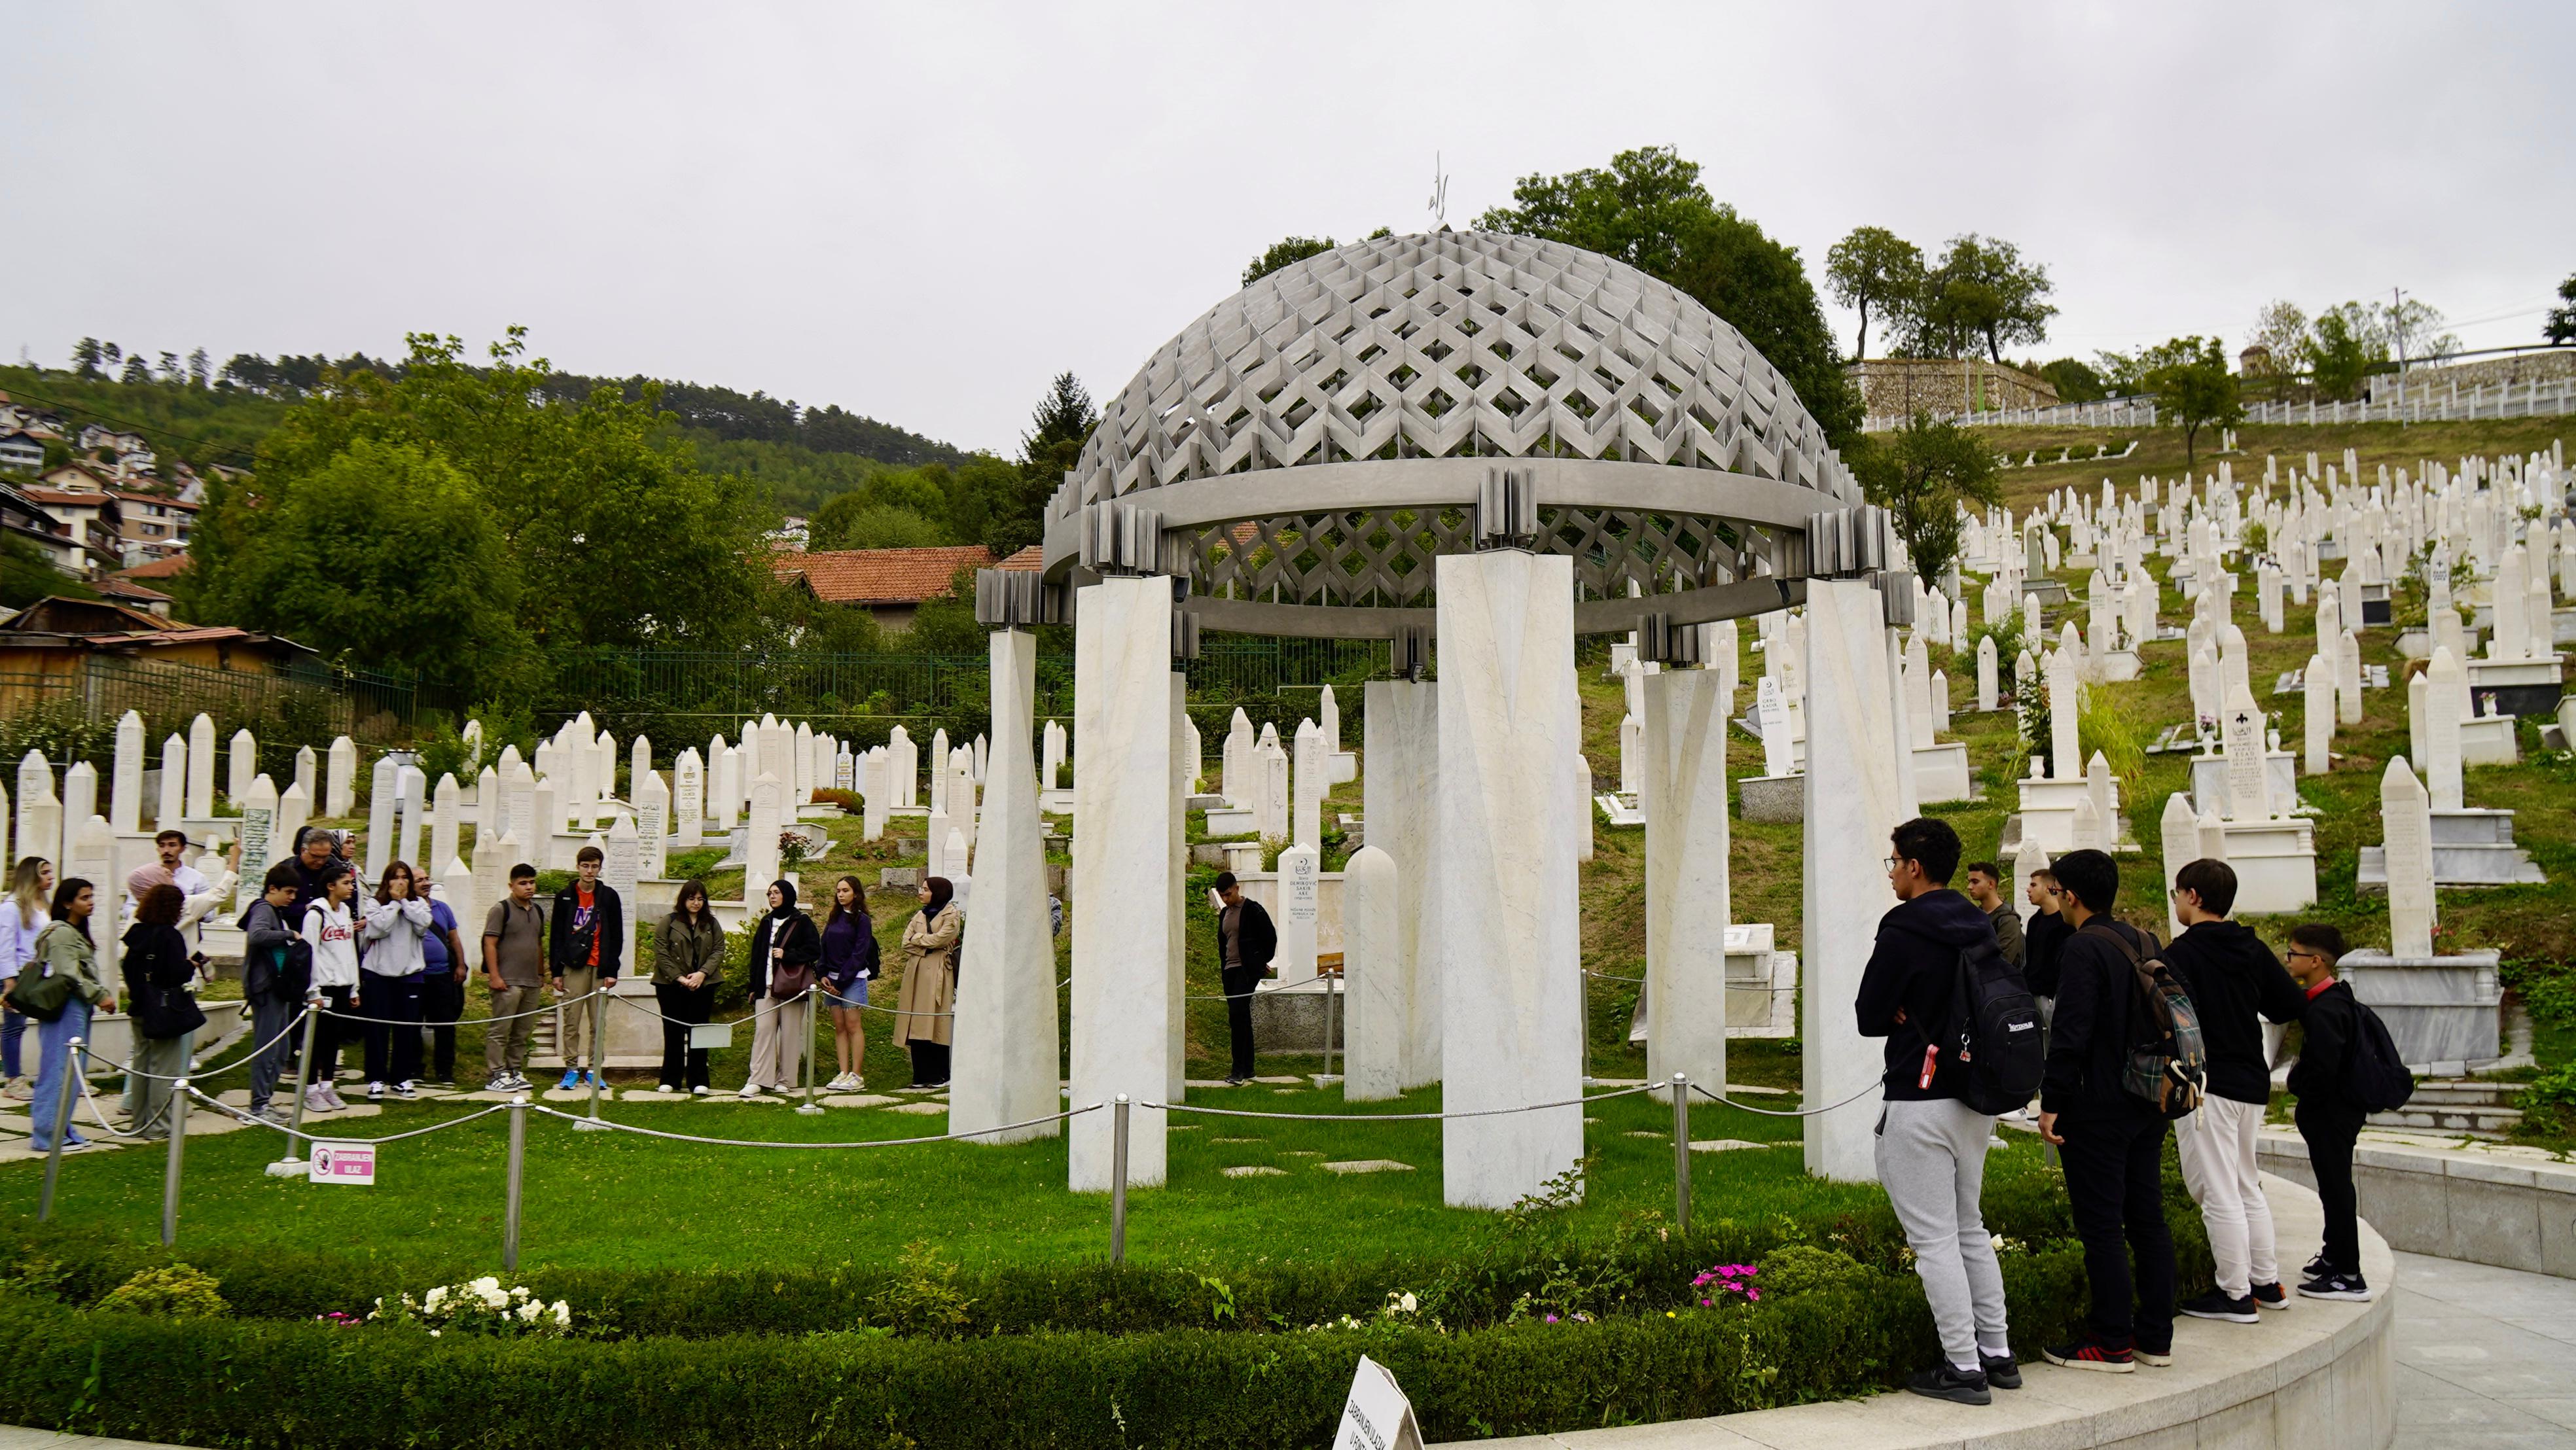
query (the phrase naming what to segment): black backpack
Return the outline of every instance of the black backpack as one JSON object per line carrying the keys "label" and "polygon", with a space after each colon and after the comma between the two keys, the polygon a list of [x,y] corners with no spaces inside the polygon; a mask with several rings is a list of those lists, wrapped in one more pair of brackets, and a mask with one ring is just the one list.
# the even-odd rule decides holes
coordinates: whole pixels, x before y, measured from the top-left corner
{"label": "black backpack", "polygon": [[2044,1066],[2041,1023],[2036,1003],[2024,980],[1990,938],[1960,950],[1945,1034],[1955,1058],[1966,1068],[1962,1099],[1976,1112],[1991,1116],[2018,1111],[2030,1102],[2041,1084]]}
{"label": "black backpack", "polygon": [[2079,931],[2106,939],[2134,970],[2129,1049],[2121,1080],[2124,1089],[2164,1119],[2177,1120],[2197,1110],[2206,1095],[2206,1047],[2195,1002],[2161,956],[2162,950],[2148,935],[2149,952],[2142,955],[2105,922],[2098,933],[2090,921]]}
{"label": "black backpack", "polygon": [[2373,1009],[2356,998],[2352,1001],[2356,1018],[2347,1054],[2344,1089],[2353,1103],[2367,1112],[2391,1112],[2406,1106],[2416,1085],[2412,1073],[2404,1066],[2385,1023]]}

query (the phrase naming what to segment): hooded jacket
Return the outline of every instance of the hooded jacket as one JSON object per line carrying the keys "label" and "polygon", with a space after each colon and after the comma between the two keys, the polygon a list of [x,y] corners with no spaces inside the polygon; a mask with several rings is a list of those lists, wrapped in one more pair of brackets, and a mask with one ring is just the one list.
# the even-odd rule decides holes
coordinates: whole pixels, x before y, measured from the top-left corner
{"label": "hooded jacket", "polygon": [[[1925,1052],[1946,1025],[1956,984],[1960,952],[1974,943],[1994,943],[1993,923],[1966,896],[1945,886],[1900,903],[1884,915],[1854,1004],[1861,1036],[1885,1038],[1886,1098],[1894,1102],[1960,1098],[1962,1069],[1954,1054],[1939,1054],[1930,1086],[1921,1085]],[[1900,1008],[1906,1020],[1896,1021]]]}
{"label": "hooded jacket", "polygon": [[593,883],[593,915],[583,929],[578,930],[580,884],[577,880],[562,887],[554,897],[548,934],[551,972],[557,976],[589,967],[591,943],[596,936],[598,980],[604,985],[620,976],[627,934],[620,894],[603,880]]}
{"label": "hooded jacket", "polygon": [[2023,926],[2025,981],[2034,996],[2052,998],[2057,995],[2059,983],[2059,954],[2073,929],[2061,912],[2041,912],[2033,915]]}
{"label": "hooded jacket", "polygon": [[2276,956],[2254,931],[2234,921],[2218,920],[2192,925],[2166,947],[2164,958],[2195,1005],[2207,1055],[2207,1088],[2211,1094],[2243,1103],[2264,1104],[2269,1100],[2269,1061],[2259,1016],[2280,1024],[2299,1019],[2307,1001]]}
{"label": "hooded jacket", "polygon": [[2301,1116],[2325,1115],[2359,1120],[2367,1115],[2350,1099],[2345,1088],[2347,1061],[2359,1030],[2359,1007],[2348,984],[2338,979],[2331,981],[2312,997],[2305,994],[2301,1052],[2288,1074],[2287,1089],[2297,1098],[2296,1111]]}
{"label": "hooded jacket", "polygon": [[2121,1080],[2130,1046],[2131,1009],[2138,992],[2135,968],[2105,933],[2118,935],[2143,959],[2159,950],[2155,938],[2102,913],[2072,932],[2058,952],[2059,975],[2042,1088],[2044,1112],[2147,1113],[2146,1103],[2127,1094]]}

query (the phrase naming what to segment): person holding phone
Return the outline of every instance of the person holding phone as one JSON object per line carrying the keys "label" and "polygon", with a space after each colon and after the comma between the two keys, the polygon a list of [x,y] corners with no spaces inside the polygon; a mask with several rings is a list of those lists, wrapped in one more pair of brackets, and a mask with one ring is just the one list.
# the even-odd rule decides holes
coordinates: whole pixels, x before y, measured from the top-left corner
{"label": "person holding phone", "polygon": [[186,1076],[196,1029],[207,1021],[189,988],[207,960],[189,947],[178,926],[187,902],[186,893],[176,884],[165,882],[148,887],[138,899],[134,922],[123,938],[122,972],[128,992],[136,1038],[131,1071],[134,1127],[144,1139],[167,1139],[173,1080]]}

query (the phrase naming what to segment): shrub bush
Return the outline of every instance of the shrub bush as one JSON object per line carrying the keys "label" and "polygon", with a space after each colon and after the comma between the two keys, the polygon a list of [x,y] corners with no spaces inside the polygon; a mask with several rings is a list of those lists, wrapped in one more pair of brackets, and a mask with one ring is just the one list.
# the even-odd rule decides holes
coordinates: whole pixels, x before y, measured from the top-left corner
{"label": "shrub bush", "polygon": [[98,1309],[180,1319],[224,1316],[229,1310],[216,1278],[183,1262],[139,1270],[99,1301]]}

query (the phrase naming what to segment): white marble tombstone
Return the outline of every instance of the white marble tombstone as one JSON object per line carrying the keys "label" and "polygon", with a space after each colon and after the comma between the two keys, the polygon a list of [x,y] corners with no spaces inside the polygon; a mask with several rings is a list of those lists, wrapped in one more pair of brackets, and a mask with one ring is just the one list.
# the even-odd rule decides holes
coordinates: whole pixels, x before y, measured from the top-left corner
{"label": "white marble tombstone", "polygon": [[1619,768],[1618,772],[1620,793],[1632,799],[1638,797],[1644,789],[1644,722],[1638,714],[1630,713],[1622,715],[1618,728]]}
{"label": "white marble tombstone", "polygon": [[629,748],[630,760],[627,798],[631,804],[638,783],[653,770],[653,746],[648,736],[639,733],[631,743]]}
{"label": "white marble tombstone", "polygon": [[919,748],[911,739],[905,727],[898,725],[891,730],[887,749],[891,784],[890,809],[911,809],[918,804]]}
{"label": "white marble tombstone", "polygon": [[[1168,1101],[1175,1004],[1170,989],[1170,907],[1178,864],[1171,853],[1170,784],[1174,777],[1170,659],[1172,596],[1167,578],[1111,578],[1079,589],[1075,708],[1085,747],[1074,763],[1075,823],[1072,846],[1072,1102],[1078,1106],[1126,1095],[1135,1104]],[[1076,1192],[1107,1191],[1111,1183],[1112,1114],[1105,1110],[1070,1119],[1068,1185]],[[1131,1115],[1130,1185],[1160,1185],[1167,1176],[1165,1113],[1141,1108]]]}
{"label": "white marble tombstone", "polygon": [[115,731],[109,814],[112,829],[122,835],[139,832],[143,789],[145,726],[139,713],[130,709],[120,718]]}
{"label": "white marble tombstone", "polygon": [[1397,954],[1398,869],[1392,854],[1371,844],[1351,854],[1343,872],[1344,1096],[1348,1102],[1392,1099],[1400,1093],[1406,1040],[1410,1029],[1408,999]]}
{"label": "white marble tombstone", "polygon": [[874,841],[882,838],[888,821],[893,797],[891,769],[886,748],[881,746],[869,750],[863,772],[866,784],[863,800],[862,834],[864,839]]}
{"label": "white marble tombstone", "polygon": [[1716,1092],[1725,1081],[1727,1030],[1726,935],[1731,913],[1726,752],[1729,706],[1715,671],[1667,670],[1645,681],[1645,785],[1640,802],[1645,817],[1646,995],[1651,1005],[1647,1074],[1661,1081],[1678,1072]]}
{"label": "white marble tombstone", "polygon": [[521,849],[537,853],[526,858],[533,865],[544,852],[544,844],[537,834],[538,822],[535,775],[525,760],[509,766],[502,778],[503,811],[494,829],[501,834],[513,837]]}
{"label": "white marble tombstone", "polygon": [[[2198,840],[2198,819],[2187,793],[2178,791],[2169,794],[2159,821],[2159,835],[2165,885],[2170,887],[2177,871],[2200,856]],[[2164,896],[2167,914],[2166,940],[2170,941],[2182,931],[2172,895],[2168,890]]]}
{"label": "white marble tombstone", "polygon": [[[277,844],[273,860],[283,860],[294,851],[297,837],[311,817],[311,799],[302,782],[292,783],[279,797],[273,836]],[[242,874],[246,881],[257,881],[245,868]]]}
{"label": "white marble tombstone", "polygon": [[709,762],[708,778],[711,783],[707,804],[711,825],[716,832],[729,834],[736,824],[736,803],[745,796],[739,779],[744,756],[736,746],[726,745]]}
{"label": "white marble tombstone", "polygon": [[646,910],[639,899],[638,883],[643,877],[642,842],[632,815],[619,814],[607,829],[601,873],[601,880],[616,892],[624,908],[624,922],[627,938],[623,946],[623,958],[630,963],[638,960],[632,937],[639,924],[648,921]]}
{"label": "white marble tombstone", "polygon": [[247,729],[238,729],[230,739],[227,754],[228,775],[225,792],[227,799],[238,801],[248,789],[257,774],[257,748],[255,736]]}
{"label": "white marble tombstone", "polygon": [[431,821],[429,846],[420,866],[424,872],[443,879],[448,864],[458,857],[461,834],[461,789],[452,773],[442,772],[431,793]]}
{"label": "white marble tombstone", "polygon": [[2428,710],[2424,764],[2431,805],[2433,811],[2455,812],[2464,808],[2462,722],[2464,717],[2458,702],[2466,696],[2465,669],[2446,649],[2437,647],[2427,669]]}
{"label": "white marble tombstone", "polygon": [[2049,856],[2034,836],[2025,836],[2012,858],[2012,902],[2017,913],[2025,924],[2038,913],[2038,906],[2029,900],[2029,889],[2033,876],[2049,867]]}
{"label": "white marble tombstone", "polygon": [[427,783],[424,773],[412,764],[404,764],[397,773],[397,822],[391,858],[413,864],[416,874],[423,868],[422,844],[424,836]]}
{"label": "white marble tombstone", "polygon": [[359,758],[356,744],[351,737],[343,735],[335,738],[329,750],[323,811],[326,817],[335,819],[346,818],[355,810],[354,781]]}
{"label": "white marble tombstone", "polygon": [[1993,635],[1979,637],[1977,652],[1977,709],[1981,712],[1990,712],[1999,708],[2000,690],[1998,655]]}
{"label": "white marble tombstone", "polygon": [[1765,775],[1773,779],[1797,774],[1797,755],[1785,701],[1776,678],[1767,676],[1757,683],[1756,715],[1760,728],[1765,761]]}
{"label": "white marble tombstone", "polygon": [[1581,1042],[1569,1027],[1580,1016],[1580,929],[1572,819],[1532,821],[1532,809],[1573,809],[1567,758],[1580,744],[1580,711],[1573,669],[1573,562],[1566,556],[1499,551],[1437,558],[1436,646],[1442,667],[1437,820],[1443,863],[1436,883],[1443,977],[1477,987],[1442,993],[1444,1106],[1455,1112],[1569,1102],[1543,1111],[1447,1119],[1443,1125],[1444,1200],[1452,1205],[1507,1209],[1577,1162],[1583,1154]]}
{"label": "white marble tombstone", "polygon": [[2228,819],[2246,821],[2269,819],[2273,814],[2269,793],[2266,718],[2242,683],[2232,688],[2221,717],[2221,747],[2227,783],[2225,814]]}
{"label": "white marble tombstone", "polygon": [[164,739],[161,754],[161,774],[155,820],[156,829],[177,828],[185,815],[185,785],[187,769],[188,749],[183,737],[174,731]]}
{"label": "white marble tombstone", "polygon": [[1278,944],[1275,965],[1278,979],[1283,985],[1309,981],[1317,975],[1317,941],[1320,918],[1320,851],[1315,847],[1299,843],[1280,851],[1277,867],[1278,889],[1281,907],[1277,926]]}
{"label": "white marble tombstone", "polygon": [[260,895],[260,885],[269,867],[289,854],[288,842],[279,832],[280,801],[273,781],[265,774],[256,775],[237,800],[241,810],[238,826],[240,853],[237,870],[242,887],[242,905]]}
{"label": "white marble tombstone", "polygon": [[[1875,588],[1864,582],[1817,579],[1809,582],[1807,748],[1803,843],[1802,1082],[1805,1103],[1822,1107],[1864,1093],[1881,1072],[1877,1046],[1859,1037],[1850,1007],[1873,947],[1878,913],[1853,907],[1887,899],[1883,861],[1893,828],[1904,818],[1903,759],[1882,603]],[[1804,1119],[1804,1164],[1811,1174],[1843,1181],[1874,1181],[1874,1112],[1859,1104]]]}
{"label": "white marble tombstone", "polygon": [[388,756],[380,756],[372,772],[367,836],[364,844],[360,877],[362,882],[380,881],[383,870],[398,849],[395,839],[396,806],[398,797],[400,766]]}
{"label": "white marble tombstone", "polygon": [[706,797],[705,765],[696,748],[691,747],[682,751],[675,761],[673,775],[674,836],[681,849],[695,849],[703,838]]}
{"label": "white marble tombstone", "polygon": [[460,931],[466,941],[472,966],[479,970],[481,963],[479,936],[482,926],[482,915],[507,892],[507,871],[516,860],[517,839],[496,832],[488,821],[477,826],[471,871],[475,910],[474,916],[458,913]]}
{"label": "white marble tombstone", "polygon": [[1233,712],[1227,736],[1221,748],[1221,793],[1237,808],[1254,808],[1259,791],[1255,753],[1256,738],[1246,712],[1238,706]]}
{"label": "white marble tombstone", "polygon": [[1301,720],[1294,735],[1291,836],[1295,844],[1320,849],[1321,806],[1327,788],[1324,737],[1313,720]]}
{"label": "white marble tombstone", "polygon": [[929,804],[932,810],[948,810],[946,797],[953,775],[953,755],[944,726],[935,729],[929,752],[931,770]]}
{"label": "white marble tombstone", "polygon": [[2303,774],[2314,775],[2329,773],[2331,743],[2336,726],[2335,696],[2331,666],[2321,653],[2310,657],[2303,671]]}
{"label": "white marble tombstone", "polygon": [[2071,780],[2080,776],[2079,751],[2079,704],[2076,660],[2063,649],[2050,652],[2044,668],[2051,729],[2049,770],[2052,780]]}
{"label": "white marble tombstone", "polygon": [[[61,796],[63,820],[75,823],[86,821],[98,811],[98,781],[96,769],[85,761],[74,761],[64,769]],[[121,879],[117,884],[121,890]]]}
{"label": "white marble tombstone", "polygon": [[970,1141],[992,1144],[1059,1136],[1062,1126],[1050,1120],[1003,1133],[994,1130],[1060,1112],[1055,961],[1031,743],[1036,653],[1035,636],[1026,630],[995,630],[991,636],[990,742],[980,841],[974,857],[975,967],[958,981],[949,1132],[982,1134]]}
{"label": "white marble tombstone", "polygon": [[2385,862],[2391,934],[2390,955],[2397,958],[2430,958],[2433,954],[2433,935],[2437,911],[2429,797],[2403,757],[2392,758],[2384,772],[2381,791]]}
{"label": "white marble tombstone", "polygon": [[290,787],[301,786],[308,802],[314,800],[320,788],[318,770],[319,762],[316,752],[309,746],[298,746],[294,759],[293,780]]}
{"label": "white marble tombstone", "polygon": [[[1382,1002],[1393,999],[1397,1089],[1407,1090],[1438,1080],[1441,1053],[1438,962],[1430,885],[1435,867],[1439,763],[1439,684],[1431,681],[1368,681],[1364,687],[1363,751],[1369,763],[1363,783],[1363,807],[1370,847],[1383,849],[1392,861],[1392,941],[1377,983],[1359,987]],[[1351,907],[1345,894],[1346,953]]]}
{"label": "white marble tombstone", "polygon": [[2345,630],[2340,637],[2334,663],[2338,720],[2341,724],[2352,725],[2361,723],[2363,716],[2363,696],[2358,641],[2352,630]]}
{"label": "white marble tombstone", "polygon": [[786,788],[776,775],[765,772],[752,783],[745,849],[745,900],[753,910],[764,909],[768,887],[783,876],[779,838],[787,817]]}
{"label": "white marble tombstone", "polygon": [[1044,726],[1038,779],[1040,790],[1047,791],[1059,788],[1064,760],[1064,737],[1059,722],[1048,720]]}
{"label": "white marble tombstone", "polygon": [[793,776],[791,787],[794,804],[800,806],[810,802],[815,784],[812,753],[813,733],[808,723],[799,721],[794,728],[790,753]]}
{"label": "white marble tombstone", "polygon": [[1287,839],[1292,827],[1291,775],[1289,757],[1274,738],[1267,738],[1255,748],[1258,788],[1255,814],[1258,833],[1265,839]]}
{"label": "white marble tombstone", "polygon": [[189,751],[186,781],[185,813],[189,819],[202,820],[212,817],[215,783],[216,730],[210,716],[201,712],[191,723],[189,734]]}
{"label": "white marble tombstone", "polygon": [[630,779],[629,794],[635,808],[636,830],[640,845],[640,870],[642,879],[663,879],[665,870],[671,793],[660,774],[648,765]]}

